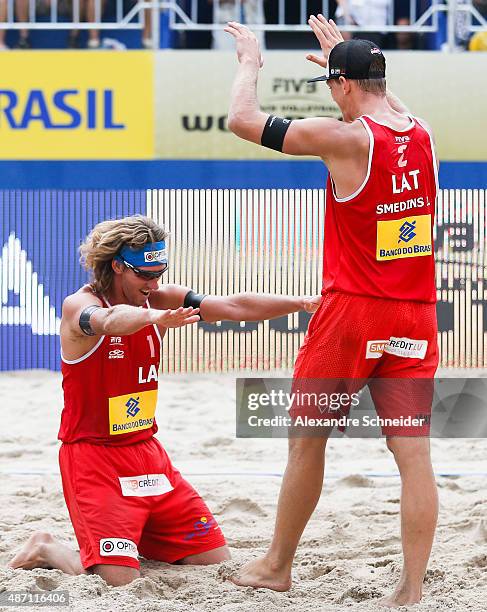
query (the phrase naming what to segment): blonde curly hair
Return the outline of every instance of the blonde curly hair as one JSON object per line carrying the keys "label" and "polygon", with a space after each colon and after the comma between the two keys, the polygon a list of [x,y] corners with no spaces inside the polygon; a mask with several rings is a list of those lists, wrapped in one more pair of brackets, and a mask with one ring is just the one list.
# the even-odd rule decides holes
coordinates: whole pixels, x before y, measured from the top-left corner
{"label": "blonde curly hair", "polygon": [[119,219],[103,221],[97,224],[91,231],[79,248],[81,266],[91,272],[91,286],[94,292],[100,295],[108,292],[113,282],[112,260],[125,245],[138,250],[148,243],[161,241],[167,239],[168,233],[164,228],[148,217],[140,215],[135,215]]}

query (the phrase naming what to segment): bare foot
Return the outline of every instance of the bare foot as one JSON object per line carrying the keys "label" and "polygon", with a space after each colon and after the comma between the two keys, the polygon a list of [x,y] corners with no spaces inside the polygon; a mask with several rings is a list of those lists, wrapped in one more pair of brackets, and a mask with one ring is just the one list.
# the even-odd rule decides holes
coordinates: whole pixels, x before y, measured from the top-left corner
{"label": "bare foot", "polygon": [[283,569],[275,567],[265,556],[263,558],[252,561],[243,566],[237,574],[229,579],[239,586],[250,586],[254,588],[265,588],[277,591],[286,591],[290,589],[291,585],[291,574],[289,569]]}
{"label": "bare foot", "polygon": [[41,567],[45,568],[49,566],[44,558],[43,553],[46,544],[53,543],[54,539],[53,536],[48,533],[42,532],[37,532],[32,535],[8,564],[8,567],[15,569],[24,569],[28,570]]}
{"label": "bare foot", "polygon": [[79,552],[56,540],[51,534],[43,532],[35,532],[27,541],[9,563],[8,566],[14,569],[23,569],[28,570],[36,568],[40,568],[59,569],[65,573],[73,575],[77,575],[87,573],[82,565]]}
{"label": "bare foot", "polygon": [[421,595],[416,596],[408,595],[404,593],[399,592],[395,592],[390,595],[384,597],[376,601],[377,605],[388,608],[398,608],[398,607],[420,603],[421,599]]}

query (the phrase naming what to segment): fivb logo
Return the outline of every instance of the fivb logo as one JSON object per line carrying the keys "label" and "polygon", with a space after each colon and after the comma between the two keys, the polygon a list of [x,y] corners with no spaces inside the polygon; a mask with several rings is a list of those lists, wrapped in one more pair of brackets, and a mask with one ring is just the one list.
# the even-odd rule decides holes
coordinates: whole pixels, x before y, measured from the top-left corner
{"label": "fivb logo", "polygon": [[105,538],[100,540],[100,556],[124,556],[136,559],[138,558],[138,550],[136,544],[132,541],[128,539],[118,538]]}
{"label": "fivb logo", "polygon": [[[33,271],[33,263],[28,260],[26,251],[22,249],[20,241],[12,231],[3,247],[0,259],[0,294],[1,298],[0,315],[0,325],[31,325],[33,335],[59,335],[60,325],[60,319],[56,315],[55,307],[51,305],[49,296],[45,295],[43,283],[39,283],[37,273]],[[18,296],[19,306],[8,306],[9,291]]]}

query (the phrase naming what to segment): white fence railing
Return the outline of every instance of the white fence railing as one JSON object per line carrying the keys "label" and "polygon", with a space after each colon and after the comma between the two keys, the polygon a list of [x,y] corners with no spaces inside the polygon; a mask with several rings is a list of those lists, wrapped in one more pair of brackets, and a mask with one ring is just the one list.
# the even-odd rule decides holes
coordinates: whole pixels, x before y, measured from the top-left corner
{"label": "white fence railing", "polygon": [[[52,29],[97,30],[132,29],[143,29],[144,19],[151,21],[151,40],[154,48],[159,48],[160,36],[159,27],[159,11],[169,12],[169,26],[173,31],[220,30],[225,26],[219,17],[223,6],[228,18],[240,21],[246,10],[245,6],[252,2],[257,5],[261,5],[260,10],[252,12],[263,16],[263,0],[212,0],[214,18],[212,23],[203,23],[198,0],[135,0],[130,7],[124,0],[110,0],[113,17],[103,21],[104,0],[73,0],[68,4],[60,0],[48,0],[48,5],[42,5],[35,0],[29,0],[23,14],[16,10],[16,0],[7,0],[6,20],[0,23],[0,30],[11,29],[21,30]],[[348,10],[348,0],[342,0],[343,11],[340,27],[345,32],[409,32],[422,33],[439,31],[439,13],[447,14],[448,48],[454,50],[458,23],[462,22],[469,33],[487,30],[487,22],[470,0],[431,0],[430,5],[421,12],[417,8],[417,0],[403,0],[410,10],[401,12],[409,23],[397,24],[394,12],[394,2],[391,0],[386,18],[375,24],[369,20],[358,24],[352,5]],[[312,3],[308,0],[293,0],[292,5],[295,11],[294,18],[290,17],[290,3],[285,0],[274,0],[276,19],[271,22],[260,19],[247,20],[249,27],[257,31],[278,32],[304,32],[310,30],[307,22],[310,12],[318,9],[327,17],[335,17],[330,13],[329,0]]]}
{"label": "white fence railing", "polygon": [[[59,333],[63,299],[86,282],[87,278],[78,263],[77,246],[98,221],[137,213],[144,214],[165,225],[170,232],[169,249],[170,265],[165,282],[190,287],[199,293],[226,295],[247,291],[280,295],[316,295],[321,290],[325,200],[325,190],[276,189],[256,190],[161,189],[145,191],[0,191],[0,370],[42,368],[59,369]],[[435,230],[436,283],[438,302],[438,340],[442,367],[487,368],[487,190],[441,190],[438,197]],[[168,330],[163,349],[163,370],[169,372],[204,372],[246,369],[260,370],[291,369],[307,328],[309,315],[302,312],[264,322],[224,322],[212,324],[201,321],[197,325]]]}
{"label": "white fence railing", "polygon": [[[289,295],[315,295],[321,291],[324,228],[325,190],[150,190],[147,195],[147,215],[170,229],[171,264],[167,281],[194,288],[201,293],[224,295],[245,291]],[[487,317],[485,280],[487,272],[486,241],[487,217],[487,190],[441,190],[438,197],[436,222],[434,230],[438,308],[440,362],[443,367],[487,367]],[[276,320],[254,323],[237,323],[205,324],[168,331],[163,369],[168,372],[187,371],[222,371],[238,369],[291,369],[305,334],[309,318],[302,313],[297,313]]]}

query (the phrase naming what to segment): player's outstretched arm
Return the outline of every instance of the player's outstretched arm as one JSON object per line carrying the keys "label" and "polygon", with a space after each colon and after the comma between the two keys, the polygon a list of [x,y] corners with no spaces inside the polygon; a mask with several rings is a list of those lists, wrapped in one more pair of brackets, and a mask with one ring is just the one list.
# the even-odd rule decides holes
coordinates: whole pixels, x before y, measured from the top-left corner
{"label": "player's outstretched arm", "polygon": [[258,321],[276,318],[299,311],[314,312],[319,306],[321,296],[294,297],[247,293],[242,293],[223,297],[217,296],[206,296],[200,306],[201,315],[204,321],[211,322],[224,320],[235,321]]}
{"label": "player's outstretched arm", "polygon": [[66,339],[86,338],[90,336],[111,335],[129,335],[138,331],[147,325],[154,324],[164,327],[178,327],[197,322],[199,318],[197,309],[180,307],[175,309],[167,309],[161,310],[150,308],[140,308],[123,304],[116,305],[109,308],[103,308],[101,300],[90,294],[81,292],[66,298],[64,302],[61,326],[61,335]]}

